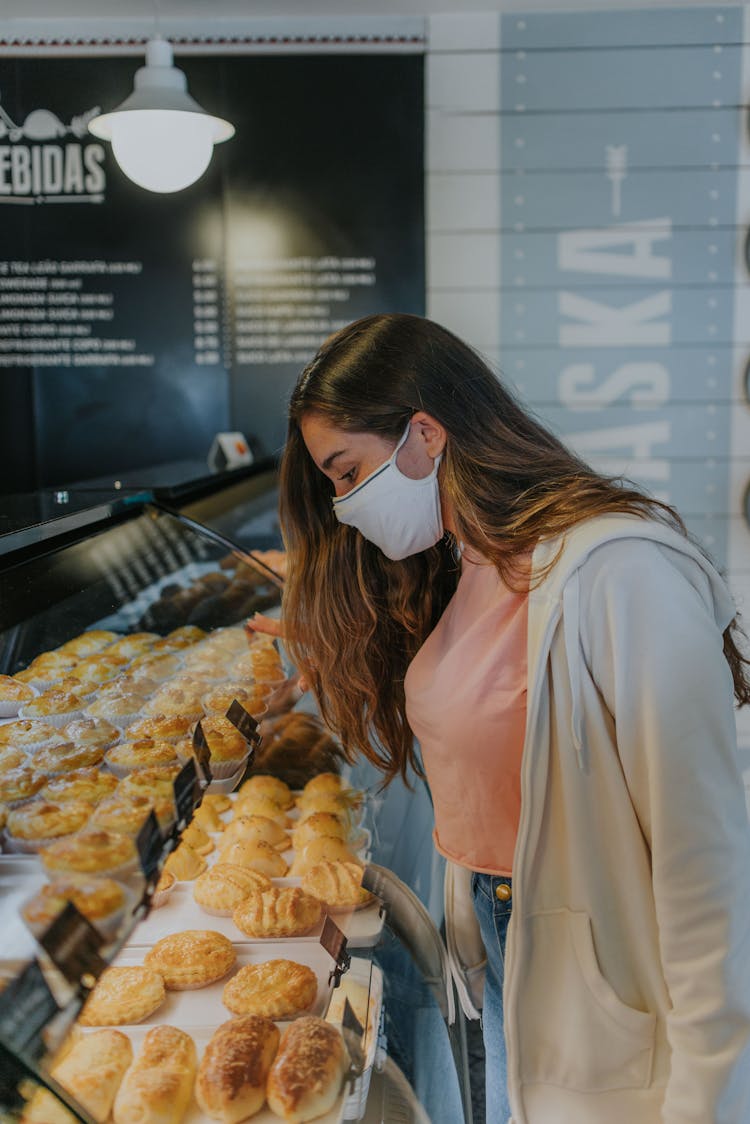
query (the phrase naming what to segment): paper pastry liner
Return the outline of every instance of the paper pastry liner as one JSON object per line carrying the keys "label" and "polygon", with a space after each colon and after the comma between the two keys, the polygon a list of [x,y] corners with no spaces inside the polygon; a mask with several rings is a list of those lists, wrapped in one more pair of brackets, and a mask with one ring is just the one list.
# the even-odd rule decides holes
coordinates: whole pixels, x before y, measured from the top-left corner
{"label": "paper pastry liner", "polygon": [[213,780],[226,780],[237,774],[239,775],[244,768],[247,762],[249,754],[246,752],[242,757],[230,759],[221,762],[217,762],[213,757],[208,758]]}
{"label": "paper pastry liner", "polygon": [[3,849],[7,854],[30,855],[38,854],[45,847],[53,843],[69,837],[74,832],[66,832],[59,835],[51,836],[34,840],[27,840],[14,837],[4,830],[2,834]]}
{"label": "paper pastry liner", "polygon": [[[20,710],[30,699],[23,700],[19,699],[13,700],[0,700],[0,718],[14,718],[18,716]],[[40,692],[31,684],[24,684],[33,692],[35,698]]]}
{"label": "paper pastry liner", "polygon": [[130,775],[143,769],[155,767],[169,767],[178,763],[176,755],[172,761],[166,762],[158,762],[156,765],[152,762],[145,762],[135,765],[128,766],[108,760],[105,755],[104,763],[109,771],[119,778],[122,779]]}

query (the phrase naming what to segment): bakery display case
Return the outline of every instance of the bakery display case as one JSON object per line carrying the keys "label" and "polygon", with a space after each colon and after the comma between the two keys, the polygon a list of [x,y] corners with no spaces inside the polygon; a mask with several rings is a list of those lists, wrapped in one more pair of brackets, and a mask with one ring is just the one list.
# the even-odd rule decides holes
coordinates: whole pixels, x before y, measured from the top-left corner
{"label": "bakery display case", "polygon": [[[242,623],[255,611],[278,613],[283,576],[273,564],[279,546],[274,465],[226,481],[107,497],[54,518],[0,535],[0,919],[0,1120],[54,1124],[58,1120],[186,1120],[256,1120],[264,1124],[280,1119],[457,1121],[468,1118],[451,978],[419,953],[438,932],[426,909],[412,927],[398,911],[392,890],[420,848],[401,856],[393,826],[408,792],[384,795],[363,765],[351,767],[294,682],[294,673],[279,643],[247,635]],[[322,1055],[327,1080],[296,1117],[287,1097],[296,1079],[290,1058]],[[264,1080],[245,1081],[238,1104],[227,1105],[228,1058],[238,1051]],[[146,1093],[168,1058],[173,1067],[171,1115],[158,1116]],[[434,888],[414,877],[412,888],[428,899]]]}

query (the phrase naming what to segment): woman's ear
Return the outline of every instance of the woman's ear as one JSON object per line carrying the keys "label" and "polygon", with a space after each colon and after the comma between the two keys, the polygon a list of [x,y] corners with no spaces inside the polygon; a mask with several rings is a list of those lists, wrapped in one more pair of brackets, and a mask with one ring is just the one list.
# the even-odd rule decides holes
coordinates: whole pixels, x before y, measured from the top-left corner
{"label": "woman's ear", "polygon": [[433,460],[444,451],[447,440],[447,432],[444,426],[431,415],[421,410],[414,413],[411,419],[412,435],[416,435],[425,451]]}

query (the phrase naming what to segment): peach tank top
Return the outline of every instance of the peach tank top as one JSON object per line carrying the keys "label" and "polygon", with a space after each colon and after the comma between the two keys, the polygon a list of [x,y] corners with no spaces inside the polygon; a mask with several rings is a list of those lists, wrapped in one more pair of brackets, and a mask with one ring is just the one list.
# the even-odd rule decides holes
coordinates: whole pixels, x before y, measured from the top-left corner
{"label": "peach tank top", "polygon": [[507,589],[492,564],[466,548],[458,587],[440,620],[411,663],[405,679],[407,718],[420,747],[433,802],[435,819],[434,842],[440,854],[474,871],[510,876],[520,811],[520,768],[526,723],[528,594]]}

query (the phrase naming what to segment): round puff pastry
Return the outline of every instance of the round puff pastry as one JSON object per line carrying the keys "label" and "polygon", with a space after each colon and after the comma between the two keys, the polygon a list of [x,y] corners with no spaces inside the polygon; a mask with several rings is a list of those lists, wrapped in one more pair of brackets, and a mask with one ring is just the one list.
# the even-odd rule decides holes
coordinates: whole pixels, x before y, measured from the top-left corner
{"label": "round puff pastry", "polygon": [[46,778],[42,772],[37,772],[31,766],[22,765],[9,769],[0,776],[0,801],[8,804],[27,799],[40,791],[44,784]]}
{"label": "round puff pastry", "polygon": [[122,868],[128,868],[136,863],[136,850],[133,840],[126,835],[91,827],[59,840],[42,849],[40,856],[43,865],[50,873],[63,872],[93,873],[118,871]]}
{"label": "round puff pastry", "polygon": [[72,742],[78,746],[85,747],[93,746],[105,750],[120,738],[120,730],[115,726],[102,718],[85,718],[75,719],[64,727],[61,732],[64,739]]}
{"label": "round puff pastry", "polygon": [[200,717],[203,712],[201,701],[197,691],[173,686],[164,686],[143,707],[144,714],[151,716],[168,715],[181,715],[191,717],[195,719]]}
{"label": "round puff pastry", "polygon": [[134,693],[121,693],[113,696],[100,696],[86,708],[85,713],[88,717],[99,718],[120,726],[127,726],[140,712],[144,706],[144,700],[141,695]]}
{"label": "round puff pastry", "polygon": [[0,677],[0,703],[16,704],[20,706],[24,703],[32,700],[35,696],[35,692],[33,688],[11,676],[2,674]]}
{"label": "round puff pastry", "polygon": [[191,646],[206,638],[208,634],[205,630],[195,625],[183,625],[174,629],[160,640],[156,642],[155,647],[166,647],[173,648],[177,650]]}
{"label": "round puff pastry", "polygon": [[118,783],[117,778],[95,766],[89,766],[54,775],[47,782],[42,790],[42,796],[53,801],[83,800],[95,805],[113,793]]}
{"label": "round puff pastry", "polygon": [[162,741],[175,741],[186,736],[192,724],[191,716],[179,715],[162,715],[140,718],[128,728],[128,737],[134,740],[145,738]]}
{"label": "round puff pastry", "polygon": [[173,743],[166,741],[155,741],[148,738],[124,741],[108,750],[105,756],[105,763],[115,771],[132,770],[148,767],[168,766],[176,762],[175,748]]}
{"label": "round puff pastry", "polygon": [[145,1036],[140,1050],[124,1078],[116,1095],[112,1113],[114,1124],[181,1124],[189,1105],[197,1069],[197,1054],[194,1042],[188,1034],[174,1027],[163,1025],[151,1028]]}
{"label": "round puff pastry", "polygon": [[289,872],[290,876],[303,876],[313,867],[323,861],[347,862],[357,865],[362,865],[344,841],[329,836],[320,836],[313,839],[308,843],[296,854]]}
{"label": "round puff pastry", "polygon": [[6,746],[26,750],[38,747],[46,743],[59,743],[66,740],[59,729],[50,723],[35,719],[19,719],[0,725],[0,746]]}
{"label": "round puff pastry", "polygon": [[205,910],[216,915],[230,915],[237,906],[252,892],[271,888],[272,883],[265,875],[238,865],[219,861],[196,879],[193,891],[194,900]]}
{"label": "round puff pastry", "polygon": [[174,780],[179,770],[178,766],[158,766],[137,770],[121,780],[116,791],[120,795],[141,795],[160,796],[173,798],[174,788]]}
{"label": "round puff pastry", "polygon": [[203,705],[207,714],[214,715],[225,715],[234,700],[239,701],[243,708],[252,716],[258,718],[267,710],[268,691],[258,685],[252,686],[241,684],[217,686],[203,697]]}
{"label": "round puff pastry", "polygon": [[201,1110],[212,1120],[220,1121],[224,1124],[238,1124],[260,1111],[265,1101],[266,1080],[278,1047],[281,1032],[271,1020],[258,1015],[251,1014],[229,1020],[218,1027],[206,1047],[198,1071],[195,1087],[195,1098]]}
{"label": "round puff pastry", "polygon": [[266,774],[254,774],[239,788],[238,797],[240,799],[251,794],[271,797],[282,809],[287,810],[294,806],[294,796],[289,786],[282,779]]}
{"label": "round puff pastry", "polygon": [[154,642],[160,638],[157,633],[143,631],[125,635],[107,647],[107,655],[125,656],[129,660],[149,650]]}
{"label": "round puff pastry", "polygon": [[94,745],[78,745],[72,742],[63,742],[46,745],[34,753],[34,763],[39,770],[46,773],[64,773],[82,768],[98,765],[103,759],[104,751],[102,747]]}
{"label": "round puff pastry", "polygon": [[80,683],[82,692],[95,689],[99,685],[113,679],[128,662],[127,658],[123,656],[111,656],[107,654],[102,656],[96,655],[86,658],[80,662],[68,672],[68,678]]}
{"label": "round puff pastry", "polygon": [[245,840],[240,839],[229,843],[221,849],[219,858],[223,862],[234,863],[238,865],[248,867],[271,878],[285,876],[289,868],[287,863],[279,852],[269,844],[263,841]]}
{"label": "round puff pastry", "polygon": [[159,649],[160,641],[154,643],[152,652],[136,657],[130,665],[129,672],[136,678],[147,678],[162,682],[169,679],[180,671],[182,664],[178,656]]}
{"label": "round puff pastry", "polygon": [[84,704],[81,698],[74,693],[51,688],[31,701],[23,705],[19,711],[20,718],[38,718],[49,719],[55,717],[60,718],[67,715],[80,712]]}
{"label": "round puff pastry", "polygon": [[160,796],[151,797],[139,794],[123,795],[116,793],[98,804],[91,819],[92,824],[108,830],[134,836],[138,833],[152,808],[161,827],[165,827],[175,818],[175,806],[172,798]]}
{"label": "round puff pastry", "polygon": [[363,869],[358,863],[325,861],[314,865],[301,879],[301,888],[322,902],[330,912],[363,908],[374,900],[373,895],[361,886]]}
{"label": "round puff pastry", "polygon": [[339,795],[332,793],[322,792],[312,794],[301,804],[301,797],[297,799],[297,804],[300,814],[300,820],[304,820],[316,812],[328,812],[338,815],[348,826],[354,822],[354,803],[343,795]]}
{"label": "round puff pastry", "polygon": [[0,774],[15,769],[24,764],[28,764],[29,760],[26,753],[20,749],[15,749],[9,746],[0,746]]}
{"label": "round puff pastry", "polygon": [[252,892],[232,913],[233,922],[242,933],[253,938],[276,937],[291,937],[305,935],[320,921],[322,910],[321,903],[298,887],[273,887],[269,890]]}
{"label": "round puff pastry", "polygon": [[41,799],[35,799],[8,813],[6,830],[10,840],[18,840],[26,842],[47,841],[70,834],[82,828],[90,818],[93,808],[89,803],[73,800],[61,803],[55,803]]}
{"label": "round puff pastry", "polygon": [[269,1106],[276,1115],[293,1124],[311,1120],[330,1111],[336,1101],[349,1065],[349,1056],[340,1031],[324,1020],[313,1016],[303,1016],[288,1025],[282,1035],[278,1052],[270,1070],[267,1082],[267,1098]]}
{"label": "round puff pastry", "polygon": [[299,822],[292,834],[292,844],[295,850],[299,851],[315,837],[326,836],[346,840],[348,833],[346,824],[335,814],[328,812],[314,812],[305,819]]}
{"label": "round puff pastry", "polygon": [[310,779],[305,785],[298,799],[298,803],[303,805],[306,799],[313,795],[319,794],[323,792],[336,794],[340,793],[345,786],[343,781],[339,774],[330,771],[326,771],[318,774]]}
{"label": "round puff pastry", "polygon": [[222,844],[238,840],[259,841],[266,842],[275,849],[283,851],[290,847],[290,839],[288,833],[275,821],[265,816],[237,814],[230,822],[226,828],[222,839]]}
{"label": "round puff pastry", "polygon": [[144,963],[161,975],[168,990],[185,990],[205,987],[226,975],[236,963],[236,953],[231,941],[221,933],[210,930],[185,930],[162,938],[145,954]]}
{"label": "round puff pastry", "polygon": [[173,874],[180,881],[188,881],[196,878],[206,871],[207,865],[205,859],[194,850],[189,843],[181,842],[175,850],[168,856],[163,869]]}
{"label": "round puff pastry", "polygon": [[308,1009],[317,997],[318,981],[316,974],[309,966],[286,959],[271,959],[258,964],[246,964],[223,986],[222,1003],[235,1015],[256,1014],[272,1019],[283,1019],[295,1016]]}
{"label": "round puff pastry", "polygon": [[102,973],[77,1019],[82,1026],[111,1026],[139,1023],[158,1009],[166,998],[165,982],[157,972],[149,967],[140,965],[125,967],[109,967]]}
{"label": "round puff pastry", "polygon": [[110,925],[119,919],[120,914],[126,903],[125,893],[122,886],[113,879],[70,875],[56,877],[41,887],[21,908],[21,915],[32,932],[44,931],[62,910],[68,901],[72,901],[81,914],[95,925],[106,923]]}
{"label": "round puff pastry", "polygon": [[281,806],[277,801],[262,794],[251,793],[245,796],[237,798],[234,804],[235,815],[261,815],[274,820],[283,828],[289,828],[292,822]]}
{"label": "round puff pastry", "polygon": [[58,653],[69,654],[81,659],[102,651],[119,638],[115,632],[108,630],[87,630],[78,636],[64,643],[57,649]]}

